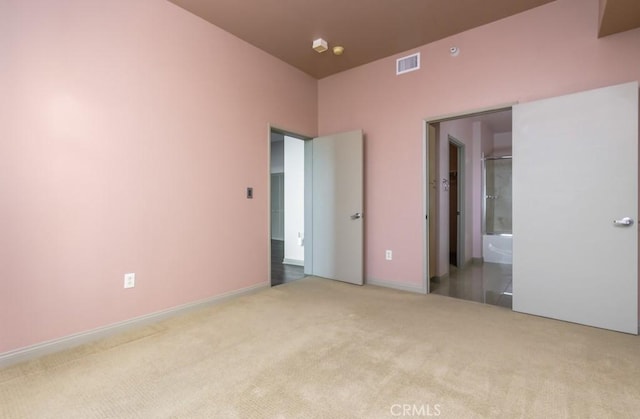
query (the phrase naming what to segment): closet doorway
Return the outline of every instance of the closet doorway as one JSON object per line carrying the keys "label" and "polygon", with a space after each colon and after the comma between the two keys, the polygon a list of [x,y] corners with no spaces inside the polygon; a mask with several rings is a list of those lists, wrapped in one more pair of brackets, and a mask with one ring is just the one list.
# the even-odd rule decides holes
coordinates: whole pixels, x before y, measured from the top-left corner
{"label": "closet doorway", "polygon": [[304,140],[272,129],[270,145],[270,187],[271,261],[271,285],[274,286],[304,278],[305,193],[305,161]]}

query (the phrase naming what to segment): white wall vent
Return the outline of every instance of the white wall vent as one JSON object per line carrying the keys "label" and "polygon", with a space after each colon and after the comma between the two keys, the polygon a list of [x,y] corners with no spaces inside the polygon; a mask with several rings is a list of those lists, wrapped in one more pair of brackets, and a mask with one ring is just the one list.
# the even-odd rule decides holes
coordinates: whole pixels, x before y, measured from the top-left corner
{"label": "white wall vent", "polygon": [[420,68],[420,53],[416,53],[411,55],[397,59],[396,62],[396,75],[398,75],[417,70]]}

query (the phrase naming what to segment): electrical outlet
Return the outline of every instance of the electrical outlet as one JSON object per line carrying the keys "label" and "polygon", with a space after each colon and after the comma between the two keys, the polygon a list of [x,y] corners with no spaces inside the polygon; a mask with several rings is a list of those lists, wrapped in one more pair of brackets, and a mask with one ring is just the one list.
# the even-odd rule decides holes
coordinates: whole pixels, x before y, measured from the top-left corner
{"label": "electrical outlet", "polygon": [[135,287],[135,273],[126,273],[124,276],[124,288],[131,288]]}
{"label": "electrical outlet", "polygon": [[390,250],[386,250],[385,255],[385,259],[389,261],[392,260],[392,251]]}

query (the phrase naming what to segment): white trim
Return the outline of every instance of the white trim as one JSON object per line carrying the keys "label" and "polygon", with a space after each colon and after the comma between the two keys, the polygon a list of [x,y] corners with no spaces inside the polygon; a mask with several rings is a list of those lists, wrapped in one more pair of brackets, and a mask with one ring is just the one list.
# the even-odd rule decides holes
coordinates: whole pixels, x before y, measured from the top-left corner
{"label": "white trim", "polygon": [[304,275],[313,275],[313,189],[313,140],[305,141],[304,182],[304,229],[305,233],[304,242]]}
{"label": "white trim", "polygon": [[137,327],[147,325],[194,310],[222,302],[231,298],[254,293],[270,286],[270,282],[263,282],[258,284],[205,299],[163,310],[91,330],[36,344],[0,354],[0,369],[14,364],[68,349],[113,335]]}
{"label": "white trim", "polygon": [[423,286],[426,295],[430,292],[429,273],[429,254],[430,250],[429,245],[429,221],[428,217],[430,204],[429,199],[429,156],[429,123],[423,120],[422,147],[422,196],[423,211],[422,246],[423,255],[422,256],[423,262],[422,266],[423,270]]}
{"label": "white trim", "polygon": [[292,259],[284,258],[282,263],[285,264],[291,265],[300,266],[304,267],[304,260]]}
{"label": "white trim", "polygon": [[476,109],[460,112],[442,115],[433,117],[426,118],[423,120],[429,124],[442,122],[454,119],[460,119],[474,116],[487,113],[491,113],[500,111],[505,110],[511,110],[514,106],[520,102],[508,102],[500,105]]}
{"label": "white trim", "polygon": [[271,228],[271,134],[273,130],[273,126],[271,124],[267,124],[268,129],[267,136],[268,141],[267,146],[267,166],[266,170],[267,172],[266,203],[266,207],[265,211],[267,215],[267,235],[266,239],[267,255],[267,272],[265,273],[265,277],[269,282],[269,286],[271,286],[272,269],[271,260],[272,255],[271,246],[272,235]]}
{"label": "white trim", "polygon": [[442,275],[438,276],[434,276],[432,279],[439,282],[443,280],[445,280],[449,278],[449,272],[447,272]]}
{"label": "white trim", "polygon": [[425,286],[417,286],[413,284],[410,284],[381,280],[373,278],[366,278],[365,285],[372,285],[404,291],[422,294],[426,294],[427,290]]}
{"label": "white trim", "polygon": [[[467,212],[466,207],[467,203],[466,194],[466,147],[465,143],[461,141],[452,135],[448,135],[448,143],[454,145],[458,150],[457,166],[458,175],[457,200],[458,207],[455,212],[459,213],[456,220],[457,226],[457,235],[456,239],[457,243],[456,249],[457,255],[458,268],[466,266],[466,216]],[[451,172],[451,166],[448,171]]]}

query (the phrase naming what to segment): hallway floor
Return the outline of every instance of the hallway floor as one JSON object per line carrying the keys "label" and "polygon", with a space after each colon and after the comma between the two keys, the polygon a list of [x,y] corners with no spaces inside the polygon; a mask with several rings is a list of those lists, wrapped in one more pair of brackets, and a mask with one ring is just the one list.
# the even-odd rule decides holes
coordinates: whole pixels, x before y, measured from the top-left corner
{"label": "hallway floor", "polygon": [[284,256],[284,241],[271,239],[271,285],[274,286],[300,279],[305,278],[304,269],[302,266],[291,265],[282,263]]}
{"label": "hallway floor", "polygon": [[473,263],[462,269],[451,266],[449,276],[437,279],[432,278],[430,282],[430,289],[431,293],[505,307],[512,309],[512,265],[491,263]]}

